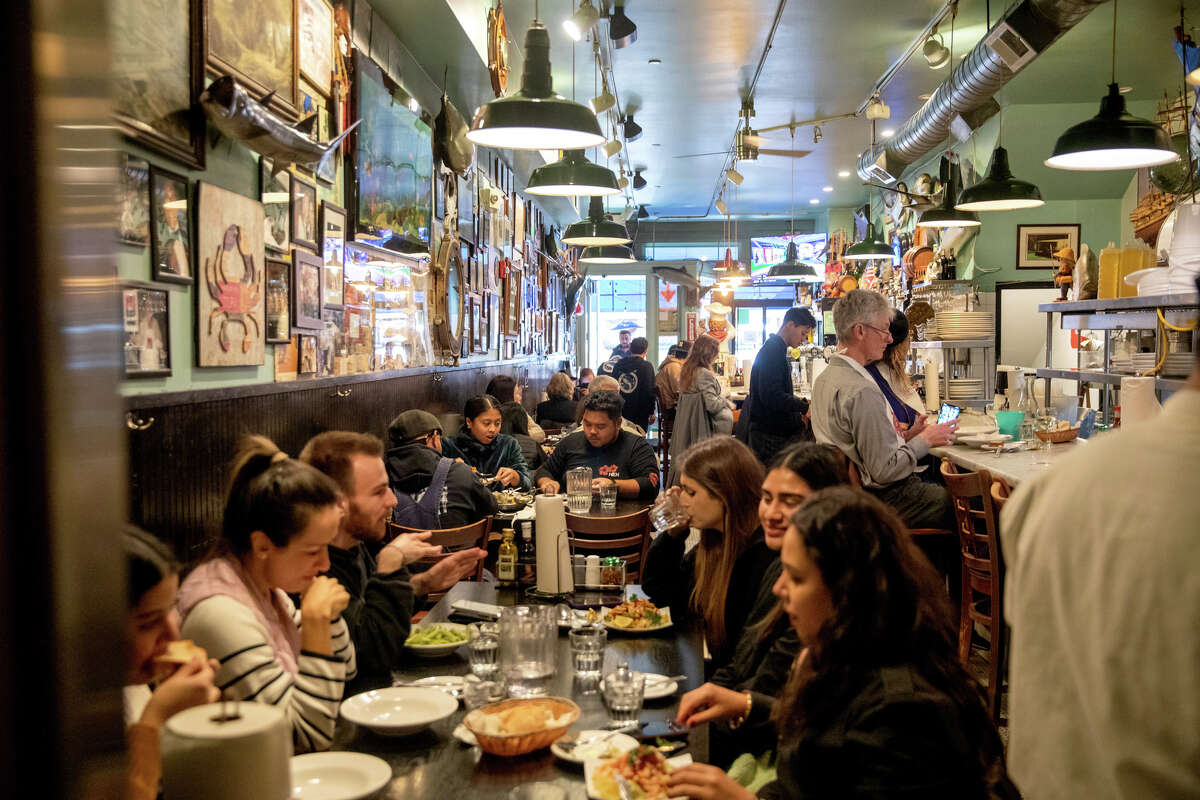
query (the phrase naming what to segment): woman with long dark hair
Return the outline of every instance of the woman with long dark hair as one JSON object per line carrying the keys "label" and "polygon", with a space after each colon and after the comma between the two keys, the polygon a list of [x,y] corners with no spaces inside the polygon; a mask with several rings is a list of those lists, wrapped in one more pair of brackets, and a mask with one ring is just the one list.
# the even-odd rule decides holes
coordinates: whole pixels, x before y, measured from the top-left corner
{"label": "woman with long dark hair", "polygon": [[531,475],[519,443],[510,435],[501,432],[503,422],[502,405],[496,398],[485,394],[469,399],[464,406],[464,427],[451,441],[453,447],[468,465],[472,467],[482,476],[490,476],[492,481],[506,487],[529,489],[532,485]]}
{"label": "woman with long dark hair", "polygon": [[544,441],[546,435],[544,431],[523,407],[523,386],[510,376],[506,375],[497,375],[490,380],[485,390],[485,394],[494,398],[499,402],[501,413],[513,408],[521,410],[527,417],[528,435],[536,442],[540,444]]}
{"label": "woman with long dark hair", "polygon": [[907,318],[901,310],[894,309],[888,330],[893,340],[886,347],[881,359],[866,366],[867,371],[882,391],[892,413],[894,424],[906,441],[920,433],[926,422],[923,402],[913,386],[907,372],[906,363],[911,347],[910,326]]}
{"label": "woman with long dark hair", "polygon": [[[183,618],[182,633],[221,662],[216,681],[231,698],[272,704],[284,710],[290,722],[296,751],[323,750],[331,744],[345,683],[357,674],[355,651],[342,613],[350,597],[337,580],[319,575],[329,570],[328,547],[338,532],[343,512],[338,484],[315,468],[288,456],[264,436],[246,437],[235,459],[222,521],[222,532],[216,552],[188,575],[179,592],[178,607]],[[300,609],[294,606],[288,594],[301,595]]]}
{"label": "woman with long dark hair", "polygon": [[681,455],[696,442],[718,434],[732,433],[733,419],[730,404],[722,394],[720,385],[711,368],[719,352],[720,343],[710,335],[704,334],[697,338],[681,368],[679,382],[680,391],[674,426],[671,437],[671,468],[666,485],[674,486],[678,479],[677,463]]}
{"label": "woman with long dark hair", "polygon": [[[773,718],[779,733],[778,779],[757,793],[764,800],[789,797],[910,797],[981,798],[1012,795],[1005,773],[1001,740],[987,713],[980,687],[958,660],[955,628],[946,596],[935,570],[916,548],[900,520],[884,503],[857,489],[835,487],[819,491],[798,509],[783,540],[783,572],[774,589],[793,628],[805,647],[779,700],[753,692],[732,692],[709,699],[706,718],[728,720],[733,727]],[[668,780],[673,795],[748,799],[754,797],[714,766],[694,765],[677,770]],[[689,723],[699,722],[700,714],[690,713]]]}
{"label": "woman with long dark hair", "polygon": [[648,597],[659,606],[669,606],[676,615],[695,613],[702,621],[713,668],[725,666],[732,658],[735,646],[756,600],[757,589],[776,553],[766,546],[758,522],[758,505],[763,477],[762,466],[746,446],[729,436],[715,436],[697,443],[683,454],[677,493],[691,527],[700,530],[700,544],[684,554],[688,527],[658,535],[649,549],[641,582]]}

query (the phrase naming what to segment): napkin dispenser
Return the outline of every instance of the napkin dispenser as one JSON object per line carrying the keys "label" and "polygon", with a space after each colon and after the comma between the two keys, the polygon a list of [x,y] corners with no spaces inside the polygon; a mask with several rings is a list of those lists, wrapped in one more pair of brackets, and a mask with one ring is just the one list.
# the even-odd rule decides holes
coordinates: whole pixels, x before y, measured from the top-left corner
{"label": "napkin dispenser", "polygon": [[562,495],[541,495],[534,500],[535,530],[535,549],[537,584],[536,588],[539,593],[558,595],[574,591],[570,545],[566,524],[564,503]]}
{"label": "napkin dispenser", "polygon": [[162,735],[163,800],[288,800],[292,795],[290,764],[292,753],[291,729],[283,710],[266,704],[249,702],[228,704],[215,703],[190,708],[173,715],[165,724]]}

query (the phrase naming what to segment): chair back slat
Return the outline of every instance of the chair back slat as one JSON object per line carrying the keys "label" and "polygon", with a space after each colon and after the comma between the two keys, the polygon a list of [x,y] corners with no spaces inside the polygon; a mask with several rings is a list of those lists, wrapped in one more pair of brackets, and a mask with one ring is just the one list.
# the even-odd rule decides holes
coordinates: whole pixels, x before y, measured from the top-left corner
{"label": "chair back slat", "polygon": [[566,513],[566,523],[573,551],[585,555],[592,554],[623,557],[626,562],[626,583],[640,583],[640,567],[644,563],[649,544],[649,509],[644,509],[632,514],[610,517],[588,516]]}
{"label": "chair back slat", "polygon": [[[428,530],[404,526],[389,522],[387,541],[391,540],[401,533],[427,532],[431,534],[427,543],[443,547],[443,555],[422,559],[422,563],[435,563],[456,551],[473,547],[477,547],[486,550],[488,534],[490,530],[493,518],[489,515],[478,522],[456,528]],[[481,559],[474,574],[465,579],[477,581],[482,579],[485,562]]]}

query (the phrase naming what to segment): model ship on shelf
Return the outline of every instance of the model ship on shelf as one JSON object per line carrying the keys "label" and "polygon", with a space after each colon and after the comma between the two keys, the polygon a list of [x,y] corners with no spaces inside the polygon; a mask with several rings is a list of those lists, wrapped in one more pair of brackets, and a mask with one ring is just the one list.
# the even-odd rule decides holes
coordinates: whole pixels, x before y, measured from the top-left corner
{"label": "model ship on shelf", "polygon": [[1176,197],[1165,192],[1152,191],[1142,198],[1130,215],[1130,219],[1137,237],[1153,247],[1162,225],[1175,207]]}

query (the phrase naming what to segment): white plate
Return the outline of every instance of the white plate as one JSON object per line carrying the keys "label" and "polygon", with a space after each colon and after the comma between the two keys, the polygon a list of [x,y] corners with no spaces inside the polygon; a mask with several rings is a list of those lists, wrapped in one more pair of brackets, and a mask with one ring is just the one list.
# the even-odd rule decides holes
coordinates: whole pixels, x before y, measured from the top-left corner
{"label": "white plate", "polygon": [[340,709],[341,716],[351,722],[380,734],[390,736],[404,736],[419,732],[432,724],[453,715],[459,708],[458,701],[441,690],[421,687],[392,687],[367,692],[353,696],[342,703]]}
{"label": "white plate", "polygon": [[357,800],[368,797],[386,785],[392,779],[392,769],[384,760],[371,755],[353,752],[321,752],[296,756],[290,759],[292,790],[291,797],[295,800]]}
{"label": "white plate", "polygon": [[[587,793],[592,800],[617,800],[617,798],[603,798],[596,790],[593,777],[594,770],[604,762],[600,759],[589,759],[584,762],[584,768]],[[688,753],[667,759],[669,764],[677,768],[692,764],[692,758]],[[647,800],[660,800],[657,798],[650,798]]]}
{"label": "white plate", "polygon": [[[405,648],[419,656],[429,658],[437,658],[449,655],[459,648],[467,644],[469,639],[465,638],[461,641],[452,643],[429,645],[417,645],[405,644]],[[459,631],[465,636],[469,636],[468,626],[462,624],[447,622],[438,622],[427,625],[418,625],[413,627],[412,632],[416,632],[428,627],[436,626]]]}
{"label": "white plate", "polygon": [[461,697],[465,687],[465,676],[446,675],[442,676],[432,676],[406,683],[409,686],[431,688],[442,691],[455,698]]}
{"label": "white plate", "polygon": [[664,623],[658,626],[642,628],[626,628],[613,625],[608,622],[608,618],[611,612],[611,608],[605,607],[602,613],[602,619],[604,626],[610,630],[633,634],[641,634],[657,632],[672,627],[672,620],[669,608],[662,608],[658,609],[661,616],[665,619]]}
{"label": "white plate", "polygon": [[[628,751],[638,745],[638,740],[624,733],[616,733],[604,740],[582,745],[569,752],[563,749],[558,740],[551,744],[550,749],[555,756],[570,763],[583,764],[588,760],[603,760],[603,753],[611,750],[615,754]],[[583,730],[576,733],[579,739],[602,735],[607,732],[600,730]]]}
{"label": "white plate", "polygon": [[645,676],[644,699],[649,700],[656,700],[672,696],[678,689],[678,682],[669,679],[668,676],[654,673],[643,673]]}
{"label": "white plate", "polygon": [[989,442],[1001,441],[1006,443],[1012,440],[1012,435],[995,433],[984,435],[974,435],[960,436],[956,437],[956,443],[974,447],[986,448]]}

